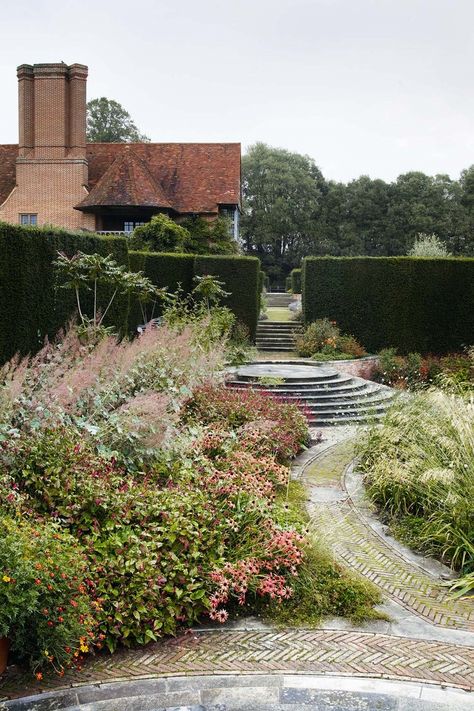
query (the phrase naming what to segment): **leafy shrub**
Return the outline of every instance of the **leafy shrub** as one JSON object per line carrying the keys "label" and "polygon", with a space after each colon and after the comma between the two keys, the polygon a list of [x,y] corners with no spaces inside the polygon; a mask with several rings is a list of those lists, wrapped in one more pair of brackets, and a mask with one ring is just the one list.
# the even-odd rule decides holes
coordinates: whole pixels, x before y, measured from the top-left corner
{"label": "leafy shrub", "polygon": [[259,276],[260,262],[256,257],[225,256],[197,256],[195,260],[195,266],[194,270],[195,276],[212,275],[223,283],[223,288],[229,295],[222,301],[222,305],[228,307],[235,315],[236,319],[247,327],[250,339],[254,341],[259,313]]}
{"label": "leafy shrub", "polygon": [[186,251],[196,254],[221,255],[232,254],[236,254],[239,250],[231,232],[228,219],[222,218],[218,218],[214,220],[207,220],[201,217],[190,217],[182,220],[181,225],[191,235],[186,245]]}
{"label": "leafy shrub", "polygon": [[340,329],[334,321],[325,318],[319,319],[312,323],[300,334],[295,338],[295,346],[299,356],[306,357],[312,357],[316,360],[336,360],[356,358],[366,355],[366,351],[353,336],[341,334]]}
{"label": "leafy shrub", "polygon": [[185,252],[190,244],[190,234],[188,230],[164,214],[153,215],[150,221],[144,225],[136,227],[129,239],[129,248],[136,251],[144,250],[155,252],[175,252],[180,253]]}
{"label": "leafy shrub", "polygon": [[93,589],[86,557],[82,548],[75,539],[53,523],[30,522],[25,518],[15,519],[0,515],[2,535],[0,539],[0,636],[9,638],[14,656],[20,661],[26,661],[41,679],[40,668],[51,667],[61,675],[69,665],[80,664],[84,655],[98,641],[95,619],[99,613],[99,604],[91,602],[90,595]]}
{"label": "leafy shrub", "polygon": [[400,356],[394,348],[382,350],[379,354],[378,363],[372,374],[374,380],[399,389],[406,389],[425,388],[433,384],[449,388],[453,385],[457,387],[463,386],[467,389],[474,387],[474,356],[469,349],[464,353],[455,353],[440,357],[431,355],[423,357],[417,353],[411,353],[406,356]]}
{"label": "leafy shrub", "polygon": [[393,405],[384,419],[382,427],[371,429],[359,445],[360,467],[365,476],[369,494],[393,524],[395,531],[402,532],[404,539],[424,552],[436,555],[463,573],[471,573],[474,569],[474,524],[472,514],[472,502],[474,498],[474,432],[471,402],[462,398],[436,390],[414,393],[409,399]]}
{"label": "leafy shrub", "polygon": [[[234,430],[255,422],[255,434],[251,436],[251,429],[245,430],[246,437],[252,436],[261,442],[262,447],[268,446],[275,457],[280,461],[285,461],[296,454],[307,442],[308,432],[305,416],[296,405],[290,404],[254,389],[239,390],[214,386],[210,384],[195,389],[191,398],[183,406],[183,417],[185,422],[199,422],[203,424],[218,424]],[[266,442],[263,436],[262,426],[267,429]]]}
{"label": "leafy shrub", "polygon": [[436,234],[418,233],[415,238],[415,240],[412,248],[407,252],[408,256],[415,257],[447,257],[451,256],[446,247],[446,245]]}

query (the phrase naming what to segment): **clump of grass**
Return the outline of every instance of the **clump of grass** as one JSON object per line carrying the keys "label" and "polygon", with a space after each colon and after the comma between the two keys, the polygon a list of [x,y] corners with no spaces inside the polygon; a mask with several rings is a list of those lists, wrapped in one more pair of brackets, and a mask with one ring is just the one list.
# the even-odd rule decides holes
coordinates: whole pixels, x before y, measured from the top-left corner
{"label": "clump of grass", "polygon": [[[419,392],[393,405],[384,419],[382,427],[373,427],[358,444],[361,470],[364,474],[369,496],[378,505],[389,522],[393,531],[411,546],[427,554],[434,555],[466,576],[474,571],[474,519],[472,505],[474,498],[474,397],[434,389],[426,392]],[[471,584],[474,590],[474,579]]]}

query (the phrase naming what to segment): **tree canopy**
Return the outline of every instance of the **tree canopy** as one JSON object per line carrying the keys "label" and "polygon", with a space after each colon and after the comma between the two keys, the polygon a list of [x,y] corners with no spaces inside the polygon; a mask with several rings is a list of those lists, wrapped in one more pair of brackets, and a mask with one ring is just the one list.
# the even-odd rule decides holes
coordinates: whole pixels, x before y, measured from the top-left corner
{"label": "tree canopy", "polygon": [[150,138],[140,133],[129,113],[116,101],[102,97],[87,102],[87,141],[97,143],[126,143],[149,142]]}
{"label": "tree canopy", "polygon": [[324,185],[324,180],[320,171],[311,158],[279,148],[272,148],[263,143],[258,143],[251,147],[242,162],[243,174],[243,190],[244,208],[242,220],[242,235],[247,251],[265,257],[264,261],[268,270],[277,273],[283,265],[288,268],[295,265],[310,247],[314,233],[314,227],[320,215]]}
{"label": "tree canopy", "polygon": [[418,171],[406,172],[390,183],[364,175],[346,184],[326,180],[313,160],[306,156],[258,143],[250,147],[242,162],[243,176],[243,199],[242,235],[246,252],[260,256],[264,269],[273,281],[283,283],[285,275],[294,267],[298,267],[302,256],[310,255],[363,256],[385,256],[406,254],[419,234],[436,234],[450,254],[474,256],[474,165],[462,172],[460,180],[453,180],[447,175],[428,176]]}

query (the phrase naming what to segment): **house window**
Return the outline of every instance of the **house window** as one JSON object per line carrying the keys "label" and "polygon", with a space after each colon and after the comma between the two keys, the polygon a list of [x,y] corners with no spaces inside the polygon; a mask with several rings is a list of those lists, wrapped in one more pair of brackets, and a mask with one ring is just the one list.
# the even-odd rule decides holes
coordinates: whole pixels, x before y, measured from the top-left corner
{"label": "house window", "polygon": [[37,214],[33,213],[22,213],[24,214],[20,214],[20,224],[23,225],[37,225]]}
{"label": "house window", "polygon": [[229,223],[229,231],[231,235],[235,240],[239,240],[239,210],[233,206],[223,207],[221,205],[219,212],[220,217],[227,219]]}
{"label": "house window", "polygon": [[128,233],[129,232],[133,232],[133,231],[136,227],[141,226],[145,224],[145,222],[141,221],[125,221],[124,224],[124,231]]}

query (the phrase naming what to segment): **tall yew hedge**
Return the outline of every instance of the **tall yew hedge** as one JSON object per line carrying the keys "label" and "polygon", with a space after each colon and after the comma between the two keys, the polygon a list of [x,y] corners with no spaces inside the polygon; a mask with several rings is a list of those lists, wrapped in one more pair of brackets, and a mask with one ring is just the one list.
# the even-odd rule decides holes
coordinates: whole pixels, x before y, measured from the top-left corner
{"label": "tall yew hedge", "polygon": [[[51,339],[75,312],[75,296],[68,290],[57,288],[53,264],[59,250],[71,256],[79,250],[88,253],[111,254],[117,262],[128,265],[128,255],[127,244],[125,238],[71,232],[50,228],[23,227],[0,222],[0,362],[4,361],[17,352],[24,354],[38,350],[47,335]],[[127,326],[128,299],[116,299],[107,316],[107,324],[113,324],[121,331]]]}
{"label": "tall yew hedge", "polygon": [[356,336],[369,351],[375,352],[385,347],[394,346],[402,353],[417,351],[423,353],[443,353],[474,343],[474,258],[352,257],[308,257],[303,260],[302,275],[303,309],[305,324],[324,317],[337,321],[342,330]]}
{"label": "tall yew hedge", "polygon": [[[254,339],[259,311],[259,281],[260,263],[257,258],[234,256],[203,256],[129,251],[126,237],[107,236],[49,228],[24,227],[0,222],[0,364],[18,352],[22,355],[39,350],[46,336],[52,339],[77,310],[74,295],[70,290],[61,289],[56,282],[53,264],[60,250],[71,256],[77,252],[111,254],[116,261],[135,271],[142,271],[159,287],[168,287],[169,292],[175,292],[179,283],[185,295],[193,289],[195,275],[212,274],[222,281],[226,291],[231,292],[225,303],[246,326]],[[119,332],[133,331],[142,320],[141,312],[137,303],[129,303],[128,297],[117,297],[107,316],[107,324],[114,325]],[[85,293],[82,299],[85,313],[92,315],[91,305]],[[98,303],[105,303],[105,295]]]}
{"label": "tall yew hedge", "polygon": [[301,294],[301,287],[302,289],[301,280],[301,276],[302,270],[298,268],[294,268],[290,273],[291,283],[291,289],[294,294]]}
{"label": "tall yew hedge", "polygon": [[246,257],[224,255],[220,256],[195,256],[195,274],[200,276],[208,274],[215,276],[224,283],[224,289],[231,294],[223,303],[231,309],[238,320],[247,327],[251,340],[255,339],[260,304],[259,283],[260,261],[255,257]]}

